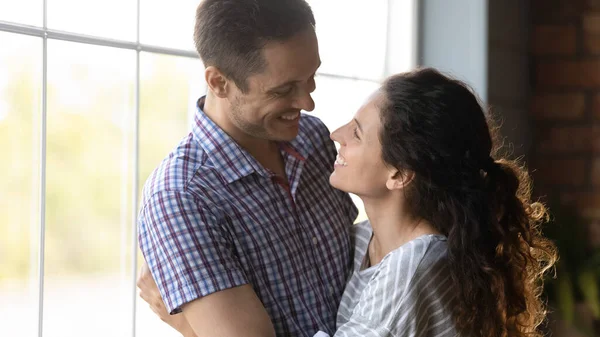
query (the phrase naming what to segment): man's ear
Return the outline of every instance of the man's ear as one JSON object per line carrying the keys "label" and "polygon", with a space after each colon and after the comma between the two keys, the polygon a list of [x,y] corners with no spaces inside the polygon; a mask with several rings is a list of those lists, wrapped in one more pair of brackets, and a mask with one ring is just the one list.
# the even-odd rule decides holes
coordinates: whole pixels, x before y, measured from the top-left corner
{"label": "man's ear", "polygon": [[386,187],[390,190],[394,190],[403,189],[407,187],[413,180],[415,175],[414,172],[407,170],[403,170],[401,171],[395,168],[390,170],[390,174],[386,182]]}
{"label": "man's ear", "polygon": [[230,89],[231,81],[217,68],[213,66],[210,66],[205,69],[205,79],[207,84],[209,88],[217,97],[222,98],[226,98]]}

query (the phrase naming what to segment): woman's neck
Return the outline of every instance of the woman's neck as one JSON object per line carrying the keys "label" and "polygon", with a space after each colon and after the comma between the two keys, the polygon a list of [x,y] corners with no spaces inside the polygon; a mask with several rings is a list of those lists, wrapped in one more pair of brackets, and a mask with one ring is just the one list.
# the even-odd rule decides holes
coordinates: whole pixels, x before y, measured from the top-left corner
{"label": "woman's neck", "polygon": [[428,234],[441,234],[432,225],[425,220],[415,216],[410,212],[408,212],[402,198],[392,195],[385,198],[375,200],[363,199],[368,218],[373,230],[373,235],[369,247],[369,252],[370,264],[374,265],[380,262],[387,254],[408,242],[420,236]]}

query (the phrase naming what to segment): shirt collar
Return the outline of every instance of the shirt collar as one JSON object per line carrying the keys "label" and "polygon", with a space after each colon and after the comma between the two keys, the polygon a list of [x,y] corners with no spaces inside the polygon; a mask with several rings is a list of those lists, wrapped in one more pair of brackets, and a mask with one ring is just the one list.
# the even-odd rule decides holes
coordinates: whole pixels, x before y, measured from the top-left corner
{"label": "shirt collar", "polygon": [[205,95],[198,100],[192,128],[192,134],[198,141],[217,171],[230,183],[249,175],[254,172],[258,171],[254,164],[255,160],[249,160],[249,154],[244,150],[226,133],[204,113],[203,108],[204,107]]}
{"label": "shirt collar", "polygon": [[[229,183],[236,181],[255,172],[265,176],[269,176],[269,172],[258,163],[256,159],[245,150],[223,130],[207,116],[203,110],[205,98],[205,95],[197,101],[196,110],[192,132],[193,136],[197,139],[213,165]],[[302,124],[298,136],[290,142],[281,142],[280,147],[284,152],[302,161],[308,158],[312,147],[302,131]]]}

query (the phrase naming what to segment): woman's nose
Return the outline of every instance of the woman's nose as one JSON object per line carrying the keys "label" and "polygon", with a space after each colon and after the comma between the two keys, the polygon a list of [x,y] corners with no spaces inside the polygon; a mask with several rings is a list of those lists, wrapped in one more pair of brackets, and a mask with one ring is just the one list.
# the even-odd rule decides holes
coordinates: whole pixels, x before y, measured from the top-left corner
{"label": "woman's nose", "polygon": [[343,145],[343,140],[342,133],[343,127],[340,127],[331,133],[330,138],[341,145]]}

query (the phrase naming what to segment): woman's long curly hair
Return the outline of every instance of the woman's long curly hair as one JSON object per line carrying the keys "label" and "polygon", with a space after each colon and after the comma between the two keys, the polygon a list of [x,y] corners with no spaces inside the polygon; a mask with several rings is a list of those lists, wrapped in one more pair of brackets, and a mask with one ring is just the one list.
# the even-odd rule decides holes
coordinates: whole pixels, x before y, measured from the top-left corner
{"label": "woman's long curly hair", "polygon": [[557,256],[554,244],[541,234],[540,225],[547,220],[547,211],[541,203],[531,201],[531,181],[527,172],[518,162],[496,157],[491,119],[484,111],[476,96],[468,86],[431,68],[426,68],[389,77],[382,86],[382,92],[385,97],[380,105],[382,124],[380,136],[384,161],[402,171],[407,170],[414,173],[415,177],[406,193],[410,208],[417,216],[428,221],[447,237],[451,275],[457,295],[454,316],[456,327],[461,335],[493,337],[498,336],[542,336],[538,329],[545,317],[545,307],[541,298],[543,274],[555,263]]}

